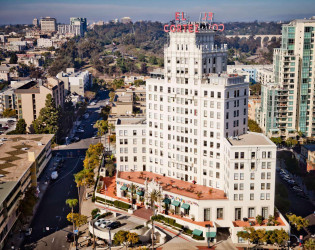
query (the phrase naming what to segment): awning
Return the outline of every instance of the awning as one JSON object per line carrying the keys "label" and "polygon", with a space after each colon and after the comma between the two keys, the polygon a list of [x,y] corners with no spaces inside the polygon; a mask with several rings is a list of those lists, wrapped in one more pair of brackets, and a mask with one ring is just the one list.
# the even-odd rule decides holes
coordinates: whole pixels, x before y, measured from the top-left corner
{"label": "awning", "polygon": [[166,204],[171,204],[171,200],[169,198],[165,198],[162,202],[164,202]]}
{"label": "awning", "polygon": [[188,209],[190,208],[190,205],[185,203],[184,202],[181,206],[181,208]]}
{"label": "awning", "polygon": [[127,186],[122,186],[120,189],[124,191],[128,190],[127,189]]}
{"label": "awning", "polygon": [[179,201],[175,201],[175,199],[172,203],[172,205],[177,206],[175,207],[179,207],[180,203]]}
{"label": "awning", "polygon": [[143,191],[139,191],[138,190],[137,195],[142,196],[144,195],[144,192]]}
{"label": "awning", "polygon": [[194,229],[192,233],[194,235],[198,236],[202,236],[203,232],[203,231],[196,229]]}
{"label": "awning", "polygon": [[206,237],[211,238],[215,238],[216,236],[216,232],[206,232]]}

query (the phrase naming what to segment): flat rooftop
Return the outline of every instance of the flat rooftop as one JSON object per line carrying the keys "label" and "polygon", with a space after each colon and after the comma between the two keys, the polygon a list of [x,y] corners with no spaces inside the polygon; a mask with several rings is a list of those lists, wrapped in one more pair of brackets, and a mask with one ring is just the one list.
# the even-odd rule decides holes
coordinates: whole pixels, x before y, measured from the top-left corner
{"label": "flat rooftop", "polygon": [[0,174],[1,176],[0,181],[18,181],[29,168],[33,162],[29,160],[28,152],[34,152],[36,159],[38,156],[49,142],[50,142],[54,135],[48,134],[27,134],[25,135],[0,135]]}
{"label": "flat rooftop", "polygon": [[252,146],[271,145],[275,145],[274,143],[270,141],[267,137],[260,133],[257,133],[251,132],[246,134],[245,134],[235,137],[231,137],[227,138],[227,139],[232,146]]}
{"label": "flat rooftop", "polygon": [[118,118],[117,121],[117,125],[131,125],[142,124],[146,124],[146,119],[144,118]]}
{"label": "flat rooftop", "polygon": [[151,182],[153,180],[160,184],[163,190],[169,192],[198,200],[210,200],[227,199],[223,190],[208,187],[190,182],[180,180],[173,178],[160,175],[151,172],[143,171],[141,175],[141,171],[127,172],[123,172],[119,171],[118,174],[117,179],[122,179],[130,181],[136,183],[144,185],[145,181]]}

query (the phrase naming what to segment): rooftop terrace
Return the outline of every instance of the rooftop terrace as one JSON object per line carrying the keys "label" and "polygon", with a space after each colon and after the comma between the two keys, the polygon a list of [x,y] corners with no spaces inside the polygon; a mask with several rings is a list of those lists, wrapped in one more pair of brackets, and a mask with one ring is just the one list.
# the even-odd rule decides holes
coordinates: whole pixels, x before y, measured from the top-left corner
{"label": "rooftop terrace", "polygon": [[210,200],[223,199],[227,199],[225,195],[224,191],[188,182],[160,175],[150,172],[143,171],[143,172],[136,171],[134,172],[118,172],[118,178],[130,181],[136,183],[144,185],[145,180],[150,181],[154,180],[162,186],[163,191],[169,192],[191,198],[198,200]]}

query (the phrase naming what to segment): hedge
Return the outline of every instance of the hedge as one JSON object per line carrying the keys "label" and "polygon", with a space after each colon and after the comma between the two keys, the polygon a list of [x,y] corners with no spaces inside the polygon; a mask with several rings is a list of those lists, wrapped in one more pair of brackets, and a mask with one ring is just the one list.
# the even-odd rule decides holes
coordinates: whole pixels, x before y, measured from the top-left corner
{"label": "hedge", "polygon": [[187,228],[184,228],[184,233],[186,233],[190,235],[191,235],[193,231]]}
{"label": "hedge", "polygon": [[193,237],[191,238],[198,240],[202,240],[206,239],[202,236],[193,235]]}
{"label": "hedge", "polygon": [[174,225],[176,227],[182,229],[184,228],[184,226],[175,222]]}
{"label": "hedge", "polygon": [[114,204],[114,202],[110,200],[106,200],[103,198],[97,196],[96,199],[96,201],[98,201],[102,203],[106,203],[105,202],[112,205]]}
{"label": "hedge", "polygon": [[112,212],[108,212],[104,213],[97,218],[104,218],[109,216],[113,214]]}
{"label": "hedge", "polygon": [[128,210],[130,207],[131,209],[131,205],[120,201],[119,200],[115,200],[114,202],[114,206],[116,206],[116,207]]}

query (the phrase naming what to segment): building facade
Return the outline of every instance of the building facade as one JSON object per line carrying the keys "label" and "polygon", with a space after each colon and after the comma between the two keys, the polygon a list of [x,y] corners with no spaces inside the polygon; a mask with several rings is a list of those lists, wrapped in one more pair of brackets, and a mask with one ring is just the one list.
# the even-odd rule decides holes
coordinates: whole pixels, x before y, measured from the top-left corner
{"label": "building facade", "polygon": [[49,17],[45,17],[40,20],[41,31],[44,32],[55,32],[57,29],[56,19],[54,18]]}
{"label": "building facade", "polygon": [[[197,33],[179,32],[171,32],[164,53],[164,73],[147,80],[146,153],[146,169],[125,169],[122,162],[117,174],[117,197],[124,199],[132,182],[137,188],[137,201],[147,203],[151,192],[156,189],[162,193],[162,199],[157,202],[158,213],[174,218],[185,226],[205,236],[208,235],[206,225],[211,225],[212,238],[223,228],[229,228],[233,242],[243,242],[236,235],[237,231],[242,231],[244,226],[259,226],[255,220],[256,215],[262,215],[265,219],[274,214],[275,171],[276,165],[276,146],[265,135],[247,132],[248,124],[248,83],[244,81],[244,76],[226,73],[227,52],[225,44],[219,47],[214,45],[214,31],[201,31]],[[278,226],[270,227],[266,224],[263,228],[269,230],[282,228],[288,231],[289,225],[280,214],[277,218]],[[120,143],[124,143],[125,136],[122,132],[117,141],[117,148],[121,147]],[[139,137],[136,133],[127,133],[128,142]],[[131,155],[128,148],[128,160],[138,155],[137,153]],[[122,156],[117,151],[117,156]]]}
{"label": "building facade", "polygon": [[69,91],[69,92],[78,94],[79,95],[84,96],[84,94],[85,90],[92,86],[92,74],[87,71],[80,71],[76,72],[74,68],[67,68],[66,72],[61,71],[63,72],[58,73],[56,77],[59,79],[64,82],[64,86],[65,90]]}
{"label": "building facade", "polygon": [[38,81],[32,81],[20,87],[15,90],[16,99],[16,103],[18,118],[19,119],[23,118],[27,125],[28,131],[31,126],[33,121],[39,116],[40,111],[45,105],[46,98],[48,94],[51,94],[55,101],[56,107],[63,107],[64,103],[64,83],[58,79],[52,78],[47,78],[47,81],[44,82],[40,80]]}
{"label": "building facade", "polygon": [[277,95],[277,102],[278,104],[276,116],[278,120],[278,128],[282,137],[287,137],[286,135],[292,131],[299,131],[309,137],[315,136],[314,105],[314,79],[313,75],[314,69],[314,64],[311,59],[315,57],[313,48],[315,44],[314,38],[315,24],[315,17],[310,19],[296,20],[282,26],[282,35],[281,48],[274,50],[274,65],[275,82],[278,88]]}
{"label": "building facade", "polygon": [[117,168],[121,171],[146,171],[146,118],[118,118],[116,124],[116,146]]}
{"label": "building facade", "polygon": [[[20,200],[24,198],[24,193],[31,187],[37,187],[37,180],[51,158],[51,141],[54,135],[44,134],[46,135],[23,135],[23,138],[19,135],[10,135],[0,136],[1,163],[0,174],[0,249],[3,248],[10,233],[13,227],[19,218],[20,214],[19,208],[20,204]],[[12,157],[12,151],[16,157],[14,160]]]}

